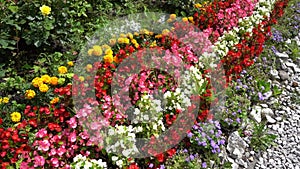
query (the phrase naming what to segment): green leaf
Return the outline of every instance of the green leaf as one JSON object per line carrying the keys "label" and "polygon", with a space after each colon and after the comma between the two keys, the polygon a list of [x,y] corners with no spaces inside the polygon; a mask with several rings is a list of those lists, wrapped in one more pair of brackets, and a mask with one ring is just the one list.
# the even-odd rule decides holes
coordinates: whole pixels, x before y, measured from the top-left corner
{"label": "green leaf", "polygon": [[8,9],[14,13],[18,12],[18,8],[19,10],[18,6],[9,6]]}

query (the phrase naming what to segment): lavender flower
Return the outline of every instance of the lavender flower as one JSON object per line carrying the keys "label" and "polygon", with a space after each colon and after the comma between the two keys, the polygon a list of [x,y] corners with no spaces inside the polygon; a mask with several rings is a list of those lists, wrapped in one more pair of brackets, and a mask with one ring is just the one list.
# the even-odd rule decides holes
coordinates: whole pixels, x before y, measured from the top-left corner
{"label": "lavender flower", "polygon": [[149,168],[153,168],[154,164],[153,166],[153,163],[150,163],[149,166]]}
{"label": "lavender flower", "polygon": [[202,168],[207,168],[207,166],[206,162],[203,162],[202,164]]}
{"label": "lavender flower", "polygon": [[275,55],[277,52],[278,52],[275,46],[272,46],[271,49]]}
{"label": "lavender flower", "polygon": [[277,42],[283,42],[283,38],[281,32],[280,32],[274,28],[272,30],[272,35],[273,33],[272,39],[276,41]]}
{"label": "lavender flower", "polygon": [[160,165],[160,169],[165,169],[165,166],[164,165]]}
{"label": "lavender flower", "polygon": [[258,92],[258,96],[260,101],[264,100],[264,98],[261,92]]}

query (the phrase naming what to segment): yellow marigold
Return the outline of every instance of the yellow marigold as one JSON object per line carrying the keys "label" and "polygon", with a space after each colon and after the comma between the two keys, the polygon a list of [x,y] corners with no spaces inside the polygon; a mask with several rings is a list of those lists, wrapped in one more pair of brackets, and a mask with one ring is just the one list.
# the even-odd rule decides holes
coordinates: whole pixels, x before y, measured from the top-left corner
{"label": "yellow marigold", "polygon": [[154,35],[154,32],[150,31],[149,34],[150,36]]}
{"label": "yellow marigold", "polygon": [[123,33],[121,33],[120,36],[120,38],[125,38],[127,36]]}
{"label": "yellow marigold", "polygon": [[167,35],[168,35],[170,31],[168,29],[164,29],[162,32],[162,34],[166,36]]}
{"label": "yellow marigold", "polygon": [[90,64],[89,64],[87,65],[86,66],[86,70],[88,71],[92,71],[90,70],[94,67]]}
{"label": "yellow marigold", "polygon": [[110,39],[109,41],[111,46],[115,45],[116,43],[116,39]]}
{"label": "yellow marigold", "polygon": [[35,97],[36,94],[34,90],[28,89],[30,90],[26,90],[25,95],[26,100],[27,99],[31,99]]}
{"label": "yellow marigold", "polygon": [[105,44],[103,46],[102,44],[102,48],[106,50],[107,49],[111,49],[111,47],[109,45]]}
{"label": "yellow marigold", "polygon": [[41,7],[40,8],[41,13],[45,16],[49,15],[51,12],[51,8],[48,6],[44,5]]}
{"label": "yellow marigold", "polygon": [[39,87],[40,92],[43,92],[44,93],[48,91],[49,89],[49,87],[45,84],[43,84],[40,86]]}
{"label": "yellow marigold", "polygon": [[19,122],[21,119],[21,114],[18,112],[15,112],[11,113],[10,117],[11,115],[11,120],[14,122]]}
{"label": "yellow marigold", "polygon": [[174,20],[175,18],[176,20],[176,14],[171,14],[170,17],[170,19]]}
{"label": "yellow marigold", "polygon": [[172,19],[168,19],[167,22],[169,23],[174,21]]}
{"label": "yellow marigold", "polygon": [[201,8],[202,6],[202,5],[198,3],[193,6],[196,8]]}
{"label": "yellow marigold", "polygon": [[137,43],[133,45],[136,47],[134,48],[139,48],[140,45]]}
{"label": "yellow marigold", "polygon": [[55,85],[54,86],[58,84],[58,78],[56,77],[51,77],[51,82],[50,80],[51,85]]}
{"label": "yellow marigold", "polygon": [[131,33],[127,33],[127,37],[130,39],[133,39],[133,34]]}
{"label": "yellow marigold", "polygon": [[79,76],[79,80],[82,82],[86,79],[82,76]]}
{"label": "yellow marigold", "polygon": [[153,41],[150,45],[150,47],[154,47],[157,46],[156,41]]}
{"label": "yellow marigold", "polygon": [[134,32],[134,36],[139,36],[139,33],[138,32]]}
{"label": "yellow marigold", "polygon": [[118,43],[120,44],[124,43],[124,38],[118,38]]}
{"label": "yellow marigold", "polygon": [[104,57],[104,61],[110,63],[114,62],[112,61],[114,60],[112,55],[105,55]]}
{"label": "yellow marigold", "polygon": [[136,44],[137,43],[136,39],[132,39],[131,42],[131,43]]}
{"label": "yellow marigold", "polygon": [[50,83],[51,81],[51,77],[48,75],[45,75],[41,76],[42,81],[45,83]]}
{"label": "yellow marigold", "polygon": [[184,22],[187,22],[189,20],[187,19],[189,18],[186,17],[182,18],[183,23]]}
{"label": "yellow marigold", "polygon": [[58,103],[60,99],[58,98],[60,97],[57,97],[53,98],[50,102],[50,104],[54,104]]}
{"label": "yellow marigold", "polygon": [[91,56],[93,55],[93,51],[95,51],[93,49],[89,49],[88,51],[88,55]]}
{"label": "yellow marigold", "polygon": [[188,20],[192,22],[193,21],[193,17],[191,16],[187,18],[189,19]]}
{"label": "yellow marigold", "polygon": [[106,55],[113,55],[113,51],[111,49],[107,49],[105,52]]}
{"label": "yellow marigold", "polygon": [[149,35],[150,32],[146,29],[143,29],[142,32],[143,34],[148,35]]}
{"label": "yellow marigold", "polygon": [[59,74],[64,74],[68,72],[67,67],[63,66],[60,66],[58,69]]}
{"label": "yellow marigold", "polygon": [[127,38],[124,38],[124,42],[125,44],[129,44],[130,42],[131,41]]}
{"label": "yellow marigold", "polygon": [[2,100],[4,99],[0,98],[0,104],[2,104]]}
{"label": "yellow marigold", "polygon": [[38,87],[43,84],[43,79],[38,77],[37,77],[32,80],[32,84],[34,87]]}
{"label": "yellow marigold", "polygon": [[67,62],[68,66],[74,66],[74,63],[71,61],[69,61]]}
{"label": "yellow marigold", "polygon": [[2,99],[2,103],[8,104],[6,103],[8,103],[10,99],[7,97],[3,97]]}
{"label": "yellow marigold", "polygon": [[103,52],[101,46],[97,45],[93,46],[93,55],[97,56],[101,56]]}
{"label": "yellow marigold", "polygon": [[161,36],[163,35],[159,34],[154,37],[158,39],[161,38],[163,37]]}
{"label": "yellow marigold", "polygon": [[119,57],[115,56],[114,55],[113,60],[116,64],[117,63],[119,62],[118,58]]}

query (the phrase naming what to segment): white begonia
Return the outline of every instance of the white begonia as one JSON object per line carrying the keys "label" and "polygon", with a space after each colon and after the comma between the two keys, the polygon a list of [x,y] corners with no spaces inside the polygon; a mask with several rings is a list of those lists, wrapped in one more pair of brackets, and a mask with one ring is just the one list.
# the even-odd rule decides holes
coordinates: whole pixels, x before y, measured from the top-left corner
{"label": "white begonia", "polygon": [[135,133],[128,133],[128,137],[136,138],[134,137],[136,137]]}
{"label": "white begonia", "polygon": [[97,164],[101,167],[105,168],[106,169],[107,167],[107,163],[103,161],[101,160],[103,159],[99,159],[97,162]]}
{"label": "white begonia", "polygon": [[77,162],[75,166],[75,169],[81,169],[81,168],[83,164],[83,162],[81,161],[79,162]]}
{"label": "white begonia", "polygon": [[93,166],[91,162],[87,161],[85,161],[84,165],[84,169],[89,169]]}
{"label": "white begonia", "polygon": [[122,160],[118,160],[117,162],[116,160],[116,165],[121,168],[123,164],[123,161]]}
{"label": "white begonia", "polygon": [[83,159],[83,156],[80,154],[79,154],[77,155],[73,158],[74,163],[75,162],[77,162],[79,160]]}
{"label": "white begonia", "polygon": [[110,128],[108,131],[108,135],[112,136],[112,135],[116,134],[115,133],[114,129]]}
{"label": "white begonia", "polygon": [[132,150],[128,149],[122,151],[122,155],[126,156],[124,157],[129,157],[130,153],[131,155]]}
{"label": "white begonia", "polygon": [[137,108],[135,108],[134,114],[136,115],[140,114],[140,110]]}
{"label": "white begonia", "polygon": [[112,158],[112,161],[117,161],[119,158],[116,156],[112,156],[111,160]]}

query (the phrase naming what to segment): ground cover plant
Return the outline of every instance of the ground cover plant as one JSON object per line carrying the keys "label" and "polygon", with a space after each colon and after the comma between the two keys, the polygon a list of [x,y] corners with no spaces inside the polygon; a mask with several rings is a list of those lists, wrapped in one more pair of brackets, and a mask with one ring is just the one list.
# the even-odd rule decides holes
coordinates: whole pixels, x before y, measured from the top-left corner
{"label": "ground cover plant", "polygon": [[[248,108],[255,103],[260,102],[272,91],[272,95],[280,95],[280,89],[263,80],[264,72],[256,72],[256,63],[265,55],[264,46],[274,40],[280,43],[279,33],[271,28],[283,14],[288,2],[284,0],[253,1],[247,0],[188,2],[185,7],[171,1],[165,3],[137,1],[46,1],[42,3],[38,1],[7,1],[1,0],[0,7],[4,11],[1,15],[1,44],[0,99],[0,163],[2,168],[155,168],[209,168],[213,165],[220,168],[230,167],[230,163],[221,161],[218,155],[226,144],[227,137],[230,132],[240,127],[242,122],[248,120]],[[114,18],[142,11],[163,11],[160,7],[170,5],[166,12],[175,12],[162,21],[148,19],[156,24],[162,23],[160,32],[149,27],[127,32],[114,32],[114,36],[109,37],[103,41],[101,31],[96,40],[90,38],[95,31],[109,25]],[[274,140],[275,135],[265,134],[262,126],[256,125],[251,142],[254,149],[263,149]],[[222,101],[220,89],[226,92],[226,101],[215,114],[210,109]],[[154,91],[160,91],[161,101],[155,97]],[[153,65],[148,59],[148,55],[155,56]],[[288,46],[292,53],[297,53],[296,48]],[[139,138],[146,138],[146,143],[138,142]],[[145,68],[138,72],[133,72],[139,68]],[[241,135],[248,133],[240,130]],[[182,70],[178,73],[171,70]],[[212,79],[216,73],[218,78]],[[130,94],[124,96],[125,91]],[[140,155],[145,158],[136,158]]]}

